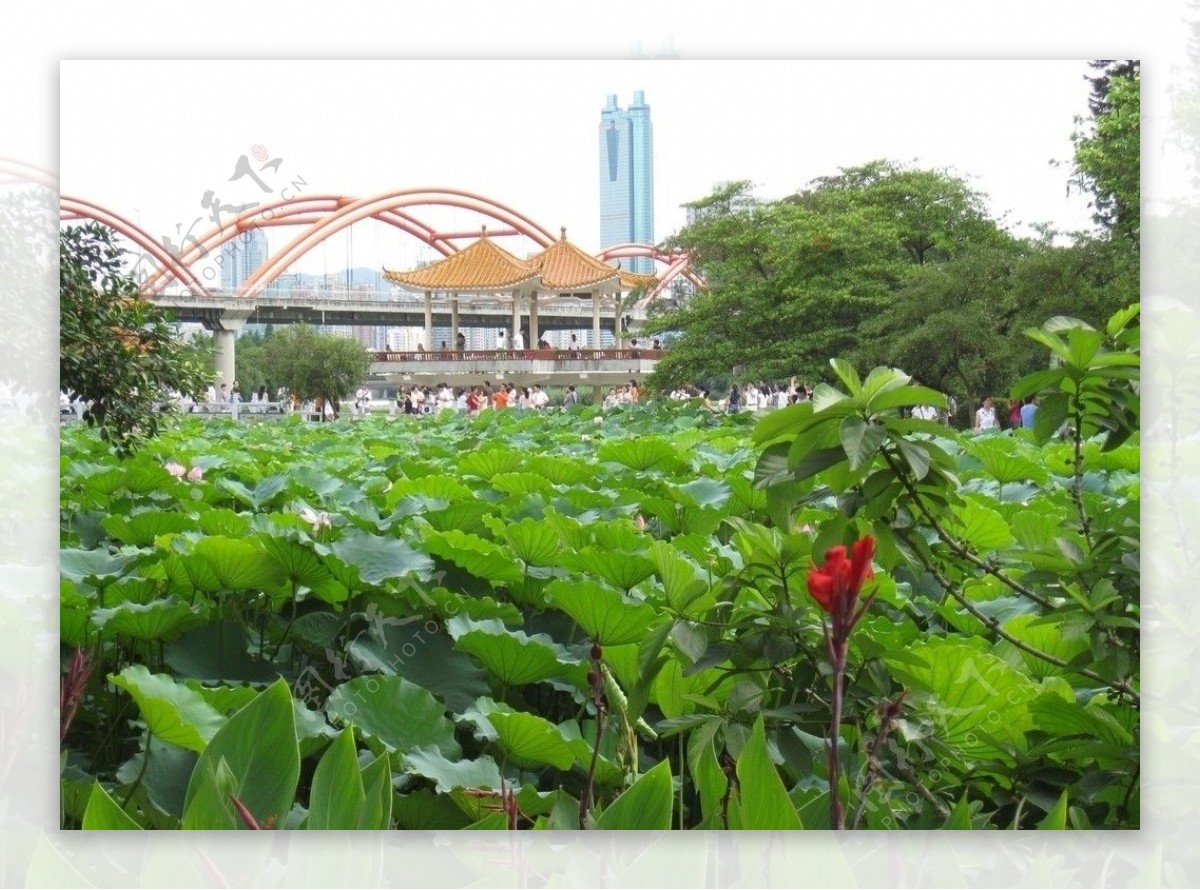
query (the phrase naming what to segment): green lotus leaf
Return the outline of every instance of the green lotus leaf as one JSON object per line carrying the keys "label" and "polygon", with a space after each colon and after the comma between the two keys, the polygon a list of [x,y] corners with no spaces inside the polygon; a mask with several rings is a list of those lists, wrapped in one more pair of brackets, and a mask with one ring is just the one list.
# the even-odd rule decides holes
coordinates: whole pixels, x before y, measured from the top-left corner
{"label": "green lotus leaf", "polygon": [[112,608],[95,610],[92,614],[93,623],[108,633],[119,634],[141,640],[157,640],[169,638],[204,621],[204,615],[184,602],[172,596],[167,598],[148,603],[123,602]]}
{"label": "green lotus leaf", "polygon": [[564,552],[561,559],[562,566],[586,575],[601,578],[616,588],[627,591],[654,574],[655,566],[651,560],[640,554],[609,550],[603,551],[593,546],[577,552]]}
{"label": "green lotus leaf", "polygon": [[489,448],[468,453],[459,463],[459,470],[463,475],[474,476],[490,481],[496,475],[518,471],[524,462],[521,453],[514,448]]}
{"label": "green lotus leaf", "polygon": [[421,746],[431,746],[449,757],[458,757],[462,752],[454,736],[454,726],[445,716],[445,707],[427,690],[399,676],[371,675],[355,678],[339,685],[326,701],[326,714],[342,725],[353,723],[365,737],[373,738],[392,751],[406,752]]}
{"label": "green lotus leaf", "polygon": [[225,721],[224,717],[195,691],[162,674],[151,674],[144,665],[131,665],[117,674],[108,674],[109,681],[130,693],[138,707],[144,721],[155,737],[165,742],[197,752],[203,751]]}
{"label": "green lotus leaf", "polygon": [[282,569],[261,547],[247,541],[218,536],[211,536],[198,541],[194,547],[193,555],[202,559],[209,565],[218,582],[218,589],[267,591],[277,589],[284,580]]}
{"label": "green lotus leaf", "polygon": [[198,522],[200,529],[209,535],[213,535],[239,538],[248,534],[251,527],[251,520],[249,516],[226,508],[213,508],[202,511],[199,516]]}
{"label": "green lotus leaf", "polygon": [[527,518],[518,522],[505,525],[503,529],[503,536],[515,554],[528,565],[541,566],[555,565],[561,546],[561,541],[554,527],[542,521]]}
{"label": "green lotus leaf", "polygon": [[149,509],[128,516],[113,515],[105,516],[101,523],[104,529],[114,538],[124,543],[139,547],[144,547],[153,545],[157,536],[181,532],[195,527],[195,519],[176,510],[171,511],[155,509]]}
{"label": "green lotus leaf", "polygon": [[138,558],[138,554],[111,554],[104,550],[65,549],[60,551],[60,572],[62,577],[77,583],[87,582],[94,583],[117,578],[124,574],[125,569]]}
{"label": "green lotus leaf", "polygon": [[597,455],[600,461],[614,462],[638,471],[647,471],[652,469],[665,473],[677,471],[686,465],[682,452],[666,439],[652,437],[638,437],[604,442],[598,450]]}
{"label": "green lotus leaf", "polygon": [[318,552],[331,552],[348,565],[356,569],[361,580],[369,584],[379,584],[388,579],[413,576],[426,581],[432,575],[433,563],[429,556],[417,550],[405,541],[392,537],[372,535],[357,529],[349,529],[341,538],[328,547],[317,545]]}
{"label": "green lotus leaf", "polygon": [[521,566],[501,546],[476,535],[454,530],[440,532],[426,531],[423,535],[423,545],[428,553],[451,562],[475,576],[497,584],[511,585],[519,582],[523,576]]}
{"label": "green lotus leaf", "polygon": [[477,622],[462,616],[456,616],[447,623],[447,630],[455,642],[455,648],[468,653],[478,659],[499,682],[507,686],[524,685],[559,675],[570,665],[578,663],[578,659],[571,656],[549,637],[543,634],[528,636],[524,632],[509,630],[498,620],[493,619]]}
{"label": "green lotus leaf", "polygon": [[554,606],[570,615],[590,639],[607,646],[641,641],[661,619],[659,613],[650,605],[629,600],[618,592],[590,581],[574,582],[555,580],[545,589]]}
{"label": "green lotus leaf", "polygon": [[404,756],[403,765],[405,772],[422,776],[435,782],[438,793],[447,794],[457,788],[499,790],[502,784],[498,767],[490,756],[485,755],[476,760],[448,759],[435,747],[419,747],[410,751]]}

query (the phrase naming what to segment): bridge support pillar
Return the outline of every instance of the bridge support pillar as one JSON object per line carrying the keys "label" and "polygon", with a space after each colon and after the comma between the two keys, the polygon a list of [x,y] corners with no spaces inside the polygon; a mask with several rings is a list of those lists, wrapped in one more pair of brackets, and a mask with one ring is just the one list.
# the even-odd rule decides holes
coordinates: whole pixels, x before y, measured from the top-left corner
{"label": "bridge support pillar", "polygon": [[425,291],[425,320],[424,318],[425,330],[424,334],[425,342],[425,347],[429,352],[434,352],[434,345],[432,341],[433,334],[432,313],[432,293],[429,291]]}
{"label": "bridge support pillar", "polygon": [[214,363],[217,377],[216,382],[217,387],[223,383],[231,385],[236,378],[236,363],[235,348],[237,332],[243,329],[253,310],[226,310],[221,312],[217,319],[207,325],[214,331],[215,347]]}
{"label": "bridge support pillar", "polygon": [[537,291],[532,291],[530,297],[530,311],[529,315],[530,319],[530,341],[528,345],[531,348],[536,348],[536,345],[539,341]]}

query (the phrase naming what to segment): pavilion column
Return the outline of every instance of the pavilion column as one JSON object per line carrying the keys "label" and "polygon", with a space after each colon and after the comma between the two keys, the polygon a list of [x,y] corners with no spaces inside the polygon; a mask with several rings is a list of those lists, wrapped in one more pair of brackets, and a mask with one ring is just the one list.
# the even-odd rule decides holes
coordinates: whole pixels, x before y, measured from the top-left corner
{"label": "pavilion column", "polygon": [[600,349],[600,294],[598,290],[592,291],[593,305],[593,332],[592,349]]}
{"label": "pavilion column", "polygon": [[511,345],[515,340],[515,336],[521,328],[521,319],[519,291],[514,290],[512,294],[513,305],[512,306],[512,326],[510,331],[509,342]]}
{"label": "pavilion column", "polygon": [[433,351],[432,335],[433,327],[432,316],[432,293],[429,291],[425,291],[425,329],[424,336],[426,349]]}
{"label": "pavilion column", "polygon": [[531,292],[530,299],[530,336],[529,334],[530,342],[528,345],[532,348],[539,342],[538,317],[538,313],[537,290]]}
{"label": "pavilion column", "polygon": [[459,329],[459,306],[458,293],[451,294],[451,336],[453,341],[457,344]]}

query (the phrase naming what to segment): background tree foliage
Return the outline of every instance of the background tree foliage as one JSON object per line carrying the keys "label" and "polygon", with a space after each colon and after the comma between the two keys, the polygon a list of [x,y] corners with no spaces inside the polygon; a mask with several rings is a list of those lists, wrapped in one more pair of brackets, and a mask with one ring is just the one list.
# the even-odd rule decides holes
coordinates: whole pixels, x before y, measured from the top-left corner
{"label": "background tree foliage", "polygon": [[97,223],[67,227],[60,232],[60,385],[90,404],[83,417],[122,455],[127,455],[159,431],[164,409],[170,407],[164,396],[170,389],[194,396],[202,392],[214,376],[201,354],[178,340],[165,312],[142,297],[134,278],[122,270],[124,249],[116,243],[113,231]]}
{"label": "background tree foliage", "polygon": [[352,393],[368,377],[371,356],[357,340],[321,334],[310,325],[294,324],[275,331],[263,341],[263,370],[271,385],[283,386],[300,399],[320,398],[337,403]]}
{"label": "background tree foliage", "polygon": [[1038,236],[1019,239],[989,214],[985,198],[957,174],[880,160],[815,179],[799,193],[768,202],[754,197],[750,182],[732,182],[690,205],[696,218],[666,245],[687,250],[710,286],[679,305],[657,308],[648,324],[649,332],[680,332],[649,383],[662,389],[689,383],[722,387],[733,379],[786,380],[796,374],[812,385],[826,376],[828,358],[844,354],[860,367],[896,365],[968,407],[984,396],[1004,392],[1015,379],[1043,365],[1046,357],[1020,332],[1058,314],[1099,325],[1120,307],[1139,300],[1139,69],[1136,62],[1096,62],[1090,121],[1077,120],[1071,182],[1092,194],[1098,231],[1067,236],[1043,228]]}

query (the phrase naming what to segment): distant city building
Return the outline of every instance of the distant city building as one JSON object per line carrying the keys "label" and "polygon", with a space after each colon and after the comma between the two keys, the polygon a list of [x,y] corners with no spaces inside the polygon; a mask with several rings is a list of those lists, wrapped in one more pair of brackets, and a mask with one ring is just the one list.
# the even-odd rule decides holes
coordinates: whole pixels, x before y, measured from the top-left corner
{"label": "distant city building", "polygon": [[[653,193],[653,141],[649,105],[645,104],[644,92],[638,89],[628,110],[619,108],[616,94],[608,95],[606,107],[602,110],[599,135],[600,236],[602,248],[629,242],[654,244]],[[623,260],[625,270],[646,274],[654,273],[654,261],[648,256]]]}
{"label": "distant city building", "polygon": [[222,247],[218,260],[221,271],[221,288],[226,289],[235,289],[242,285],[268,258],[268,246],[265,234],[260,228],[254,228],[240,233]]}

